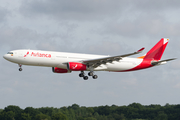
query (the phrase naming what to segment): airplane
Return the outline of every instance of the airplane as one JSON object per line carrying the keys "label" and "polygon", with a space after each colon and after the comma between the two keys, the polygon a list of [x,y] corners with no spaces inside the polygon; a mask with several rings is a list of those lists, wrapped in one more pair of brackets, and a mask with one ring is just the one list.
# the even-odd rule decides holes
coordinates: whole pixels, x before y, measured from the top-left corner
{"label": "airplane", "polygon": [[[22,65],[39,66],[52,67],[52,71],[55,73],[70,73],[73,71],[78,71],[80,72],[79,77],[81,77],[85,80],[88,80],[88,76],[92,76],[93,80],[98,78],[98,76],[94,74],[94,71],[102,71],[119,72],[123,72],[139,70],[149,68],[155,66],[164,64],[168,62],[169,61],[176,59],[176,58],[161,60],[161,58],[167,45],[169,41],[170,40],[166,38],[162,38],[157,44],[144,55],[140,57],[135,58],[131,58],[127,57],[129,56],[141,53],[145,48],[141,48],[141,49],[135,52],[127,54],[115,56],[94,55],[92,54],[82,54],[76,53],[58,52],[49,51],[33,50],[24,49],[20,50],[14,50],[9,52],[3,56],[5,59],[11,62],[15,63],[19,65],[19,71],[22,71]],[[87,76],[84,71],[89,71]]]}

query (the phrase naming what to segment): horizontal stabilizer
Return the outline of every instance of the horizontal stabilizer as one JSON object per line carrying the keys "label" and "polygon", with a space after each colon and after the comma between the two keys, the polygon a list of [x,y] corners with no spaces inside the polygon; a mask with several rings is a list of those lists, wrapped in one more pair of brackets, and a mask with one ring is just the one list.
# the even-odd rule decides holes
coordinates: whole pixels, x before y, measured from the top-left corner
{"label": "horizontal stabilizer", "polygon": [[171,58],[173,59],[169,59],[158,61],[153,61],[152,60],[151,65],[155,66],[156,65],[161,65],[167,63],[169,61],[177,59],[178,58]]}

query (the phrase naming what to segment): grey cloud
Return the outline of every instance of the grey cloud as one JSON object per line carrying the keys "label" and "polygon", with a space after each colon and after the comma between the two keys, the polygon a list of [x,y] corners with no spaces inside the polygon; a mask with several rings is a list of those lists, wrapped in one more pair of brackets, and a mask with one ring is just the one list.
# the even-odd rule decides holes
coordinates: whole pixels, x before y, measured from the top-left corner
{"label": "grey cloud", "polygon": [[110,17],[114,18],[112,17],[122,16],[122,15],[127,13],[128,12],[133,12],[143,13],[149,15],[149,13],[162,13],[163,11],[174,10],[179,9],[179,6],[180,2],[175,0],[171,1],[167,0],[161,0],[157,1],[153,0],[145,0],[147,1],[139,0],[136,1],[132,0],[103,0],[85,0],[87,1],[81,0],[72,1],[70,0],[65,0],[67,1],[59,0],[60,1],[54,0],[50,1],[46,0],[32,0],[30,1],[23,1],[21,7],[20,6],[20,11],[23,15],[31,18],[44,16],[48,16],[48,18],[53,18],[60,20],[79,20],[77,21],[86,20],[104,20],[105,18],[109,19]]}
{"label": "grey cloud", "polygon": [[180,60],[178,59],[175,60],[175,61],[171,63],[171,65],[170,69],[179,70],[180,68]]}
{"label": "grey cloud", "polygon": [[120,36],[129,37],[134,37],[138,38],[141,36],[147,36],[151,37],[152,36],[156,38],[160,36],[161,37],[179,36],[180,26],[180,24],[178,23],[173,23],[166,21],[164,17],[163,16],[155,15],[142,15],[134,19],[133,21],[128,19],[123,20],[119,22],[118,20],[114,21],[110,21],[106,23],[104,23],[104,25],[102,29],[103,30],[102,33],[107,34],[115,34]]}
{"label": "grey cloud", "polygon": [[[121,42],[116,42],[112,40],[103,40],[103,41],[89,46],[88,49],[89,52],[96,54],[112,55],[126,54],[128,50],[129,52],[130,50],[130,49],[128,45],[120,43]],[[133,51],[131,50],[131,52],[135,52]]]}
{"label": "grey cloud", "polygon": [[7,45],[12,47],[10,48],[12,49],[23,48],[32,42],[33,43],[35,43],[36,39],[38,39],[39,36],[38,35],[35,31],[31,31],[30,29],[26,29],[21,27],[12,28],[8,27],[1,27],[0,32],[1,39],[0,40],[1,46]]}
{"label": "grey cloud", "polygon": [[77,42],[71,42],[72,39],[71,30],[67,29],[70,27],[66,27],[66,31],[64,28],[64,33],[62,33],[62,32],[58,34],[56,33],[38,33],[37,31],[26,28],[18,27],[10,28],[12,27],[1,27],[0,32],[1,39],[0,40],[1,47],[5,46],[9,46],[11,50],[14,49],[33,49],[50,50],[61,50],[66,49],[66,44],[68,45],[67,48],[67,49],[74,45]]}
{"label": "grey cloud", "polygon": [[131,1],[133,6],[132,7],[133,10],[138,10],[144,12],[154,12],[158,13],[163,11],[166,10],[164,11],[173,10],[171,9],[175,10],[180,9],[180,7],[179,9],[180,1],[174,0],[168,1],[170,0],[157,0],[159,1],[155,0],[139,0],[133,1],[133,0]]}
{"label": "grey cloud", "polygon": [[11,12],[6,9],[1,7],[0,8],[0,23],[4,21],[10,13]]}
{"label": "grey cloud", "polygon": [[74,1],[68,0],[65,1],[61,0],[57,1],[55,0],[51,1],[45,0],[33,0],[29,1],[23,1],[23,2],[20,8],[21,13],[25,16],[32,17],[37,16],[35,17],[43,16],[41,15],[49,16],[49,18],[56,18],[62,20],[81,20],[93,20],[101,18],[105,18],[103,17],[109,15],[116,13],[120,14],[120,12],[123,8],[122,1],[116,0],[112,1],[114,2],[107,0],[106,1],[100,0],[85,0],[87,1],[82,0],[78,0]]}

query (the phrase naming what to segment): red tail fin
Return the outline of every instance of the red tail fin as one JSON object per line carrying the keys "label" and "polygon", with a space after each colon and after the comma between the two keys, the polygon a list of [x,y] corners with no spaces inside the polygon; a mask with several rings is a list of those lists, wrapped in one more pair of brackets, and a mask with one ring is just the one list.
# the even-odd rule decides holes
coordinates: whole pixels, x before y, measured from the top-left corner
{"label": "red tail fin", "polygon": [[148,52],[147,53],[144,57],[144,59],[147,59],[160,60],[168,43],[169,41],[169,39],[163,38]]}

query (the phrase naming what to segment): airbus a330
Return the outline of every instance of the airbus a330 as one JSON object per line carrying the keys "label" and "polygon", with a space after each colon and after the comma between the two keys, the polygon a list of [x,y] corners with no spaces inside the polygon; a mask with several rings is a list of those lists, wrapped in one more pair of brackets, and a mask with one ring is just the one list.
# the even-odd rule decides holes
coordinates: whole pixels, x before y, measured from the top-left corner
{"label": "airbus a330", "polygon": [[[55,73],[70,73],[73,71],[78,71],[80,72],[79,77],[81,77],[85,80],[87,80],[88,76],[92,76],[93,80],[98,78],[94,71],[101,71],[122,72],[139,70],[152,67],[155,66],[164,64],[168,61],[174,60],[175,58],[163,60],[161,60],[161,58],[167,45],[169,41],[170,40],[166,38],[162,38],[154,47],[143,56],[135,58],[129,58],[128,56],[134,55],[140,53],[144,50],[144,48],[132,53],[122,55],[114,56],[95,55],[89,54],[80,54],[76,53],[58,52],[49,51],[31,50],[26,49],[22,50],[14,50],[9,52],[3,56],[5,59],[11,62],[15,63],[19,65],[19,71],[22,71],[22,65],[39,66],[52,67],[52,71]],[[84,71],[89,71],[87,76]]]}

